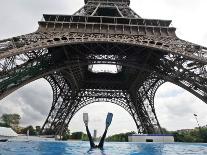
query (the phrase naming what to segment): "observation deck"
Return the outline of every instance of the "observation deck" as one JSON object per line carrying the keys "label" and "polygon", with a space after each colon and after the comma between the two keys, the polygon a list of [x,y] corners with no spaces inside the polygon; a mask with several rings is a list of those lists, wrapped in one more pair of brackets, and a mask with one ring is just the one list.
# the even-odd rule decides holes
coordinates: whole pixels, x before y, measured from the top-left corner
{"label": "observation deck", "polygon": [[130,0],[85,0],[85,4],[89,2],[93,2],[102,3],[100,2],[105,3],[120,3],[118,4],[124,3],[128,5],[130,5]]}

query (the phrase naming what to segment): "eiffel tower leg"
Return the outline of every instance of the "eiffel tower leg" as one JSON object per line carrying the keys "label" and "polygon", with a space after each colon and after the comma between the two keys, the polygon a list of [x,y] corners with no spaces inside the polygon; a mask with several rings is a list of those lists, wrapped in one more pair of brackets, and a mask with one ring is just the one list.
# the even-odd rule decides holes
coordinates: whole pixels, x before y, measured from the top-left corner
{"label": "eiffel tower leg", "polygon": [[56,131],[56,135],[60,135],[62,140],[62,137],[66,131],[68,127],[68,118],[70,118],[71,117],[73,113],[73,109],[72,109],[75,103],[75,96],[73,96],[71,100],[69,102],[65,103],[63,101],[62,105],[66,105],[64,109],[61,113],[61,117],[57,117],[60,118],[56,121],[58,122],[54,122],[54,126]]}
{"label": "eiffel tower leg", "polygon": [[128,96],[126,101],[130,111],[129,112],[132,117],[137,128],[137,132],[140,133],[142,133],[142,128],[139,120],[134,106],[132,103],[130,98]]}
{"label": "eiffel tower leg", "polygon": [[144,106],[140,96],[136,96],[133,92],[131,96],[133,104],[135,108],[136,114],[138,116],[137,119],[140,123],[140,126],[138,130],[139,130],[143,133],[153,133],[153,127],[152,122],[151,122],[148,114],[147,111]]}
{"label": "eiffel tower leg", "polygon": [[138,132],[147,133],[161,133],[161,128],[155,112],[154,103],[154,98],[157,88],[165,81],[160,80],[150,79],[146,81],[145,81],[141,87],[137,90],[134,89],[130,94],[131,94],[131,102],[132,102],[131,106],[133,106],[135,110],[137,117],[136,119],[139,123],[140,121],[140,126],[138,126]]}
{"label": "eiffel tower leg", "polygon": [[66,112],[68,109],[69,111],[72,106],[72,101],[71,103],[73,93],[71,88],[67,83],[62,76],[58,75],[54,75],[56,76],[50,76],[45,78],[48,80],[52,87],[53,91],[53,101],[51,109],[47,118],[42,128],[42,132],[45,133],[50,132],[47,134],[53,134],[57,135],[60,130],[60,127],[64,127],[65,124],[63,124],[64,119],[65,119]]}
{"label": "eiffel tower leg", "polygon": [[158,118],[156,114],[154,103],[155,93],[156,95],[157,89],[165,82],[162,80],[157,80],[159,81],[155,81],[152,86],[151,89],[147,92],[145,89],[146,98],[147,102],[145,103],[149,104],[146,106],[150,107],[153,120],[154,120],[154,124],[157,130],[157,132],[163,133],[161,126],[158,120]]}
{"label": "eiffel tower leg", "polygon": [[146,110],[147,110],[149,117],[150,118],[154,128],[154,132],[157,133],[162,133],[162,130],[159,122],[157,117],[154,105],[154,102],[155,94],[160,85],[161,85],[165,82],[163,80],[155,79],[151,79],[147,81],[143,84],[143,85],[139,90],[139,92],[144,92],[142,93],[138,93],[143,95],[142,99],[146,99],[143,102]]}

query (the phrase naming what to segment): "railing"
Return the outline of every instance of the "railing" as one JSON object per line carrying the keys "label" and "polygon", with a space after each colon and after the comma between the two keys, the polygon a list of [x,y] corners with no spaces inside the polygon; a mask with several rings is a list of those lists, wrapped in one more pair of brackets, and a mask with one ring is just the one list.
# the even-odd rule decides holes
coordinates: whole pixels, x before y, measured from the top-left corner
{"label": "railing", "polygon": [[5,41],[1,41],[0,44],[0,52],[3,51],[8,50],[12,48],[13,48],[13,44],[12,41],[7,40]]}
{"label": "railing", "polygon": [[97,2],[110,3],[126,3],[128,6],[130,4],[130,0],[85,0],[85,4],[89,2]]}
{"label": "railing", "polygon": [[172,21],[170,20],[161,20],[151,19],[133,18],[114,17],[98,16],[82,16],[58,15],[54,15],[44,14],[43,16],[43,20],[39,22],[51,22],[74,23],[94,23],[105,24],[103,23],[113,24],[132,25],[152,26],[165,27],[169,27]]}

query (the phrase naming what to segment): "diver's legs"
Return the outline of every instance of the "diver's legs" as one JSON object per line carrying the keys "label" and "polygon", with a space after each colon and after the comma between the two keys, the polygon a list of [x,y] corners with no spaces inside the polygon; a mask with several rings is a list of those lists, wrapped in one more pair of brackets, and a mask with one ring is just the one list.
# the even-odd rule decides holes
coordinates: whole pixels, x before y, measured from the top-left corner
{"label": "diver's legs", "polygon": [[101,150],[102,149],[104,145],[104,143],[108,129],[108,127],[106,127],[106,128],[103,135],[102,136],[98,146]]}
{"label": "diver's legs", "polygon": [[94,145],[93,139],[88,128],[88,126],[86,126],[86,129],[87,133],[90,143],[91,148],[95,148],[95,143]]}
{"label": "diver's legs", "polygon": [[112,113],[108,113],[107,115],[106,122],[106,127],[103,135],[98,146],[101,150],[102,149],[104,145],[104,143],[108,129],[112,121],[113,115]]}

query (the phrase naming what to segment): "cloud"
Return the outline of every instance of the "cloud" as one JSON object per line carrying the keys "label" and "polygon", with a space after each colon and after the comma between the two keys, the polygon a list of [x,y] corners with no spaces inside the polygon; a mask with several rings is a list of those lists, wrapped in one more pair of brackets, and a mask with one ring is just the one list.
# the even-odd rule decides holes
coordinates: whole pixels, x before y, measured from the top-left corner
{"label": "cloud", "polygon": [[[158,117],[162,126],[170,130],[175,130],[185,128],[193,128],[197,126],[196,122],[193,115],[195,112],[199,117],[199,121],[202,125],[206,125],[207,123],[206,119],[207,117],[206,115],[207,111],[207,105],[202,101],[183,89],[173,84],[167,83],[166,83],[158,89],[155,100],[155,106]],[[177,89],[178,94],[174,96],[175,95],[169,96],[163,96],[161,95],[164,91],[169,92],[172,90],[176,90]]]}
{"label": "cloud", "polygon": [[156,94],[156,97],[160,98],[164,98],[175,97],[180,94],[184,92],[184,90],[182,89],[177,89],[179,88],[175,86],[177,85],[173,85],[172,87],[172,84],[168,82],[164,84],[163,83],[162,89],[159,90],[159,93]]}
{"label": "cloud", "polygon": [[207,46],[207,44],[206,40],[203,40],[203,35],[206,31],[205,32],[207,25],[207,20],[205,20],[205,17],[207,13],[206,7],[207,5],[207,1],[205,0],[155,0],[157,1],[149,0],[141,0],[137,1],[135,0],[131,0],[131,6],[140,16],[144,18],[157,19],[161,19],[172,20],[172,26],[177,28],[176,34],[181,38],[204,46]]}
{"label": "cloud", "polygon": [[0,101],[0,115],[4,113],[16,113],[20,114],[21,118],[21,122],[20,123],[24,126],[32,124],[38,125],[42,125],[42,124],[45,120],[48,114],[51,107],[52,101],[52,90],[49,84],[46,80],[41,79],[31,83],[25,86],[13,93],[7,97]]}
{"label": "cloud", "polygon": [[61,0],[57,1],[45,0],[1,0],[0,11],[1,15],[0,17],[0,21],[4,21],[0,23],[0,39],[3,39],[33,32],[37,30],[38,26],[38,21],[42,19],[42,15],[45,14],[72,14],[77,11],[77,9],[83,5],[83,0],[77,0],[73,1],[69,0]]}
{"label": "cloud", "polygon": [[162,3],[167,4],[165,5],[175,8],[173,9],[185,10],[187,9],[192,10],[197,9],[201,3],[201,0],[195,0],[197,1],[193,0],[162,0]]}

